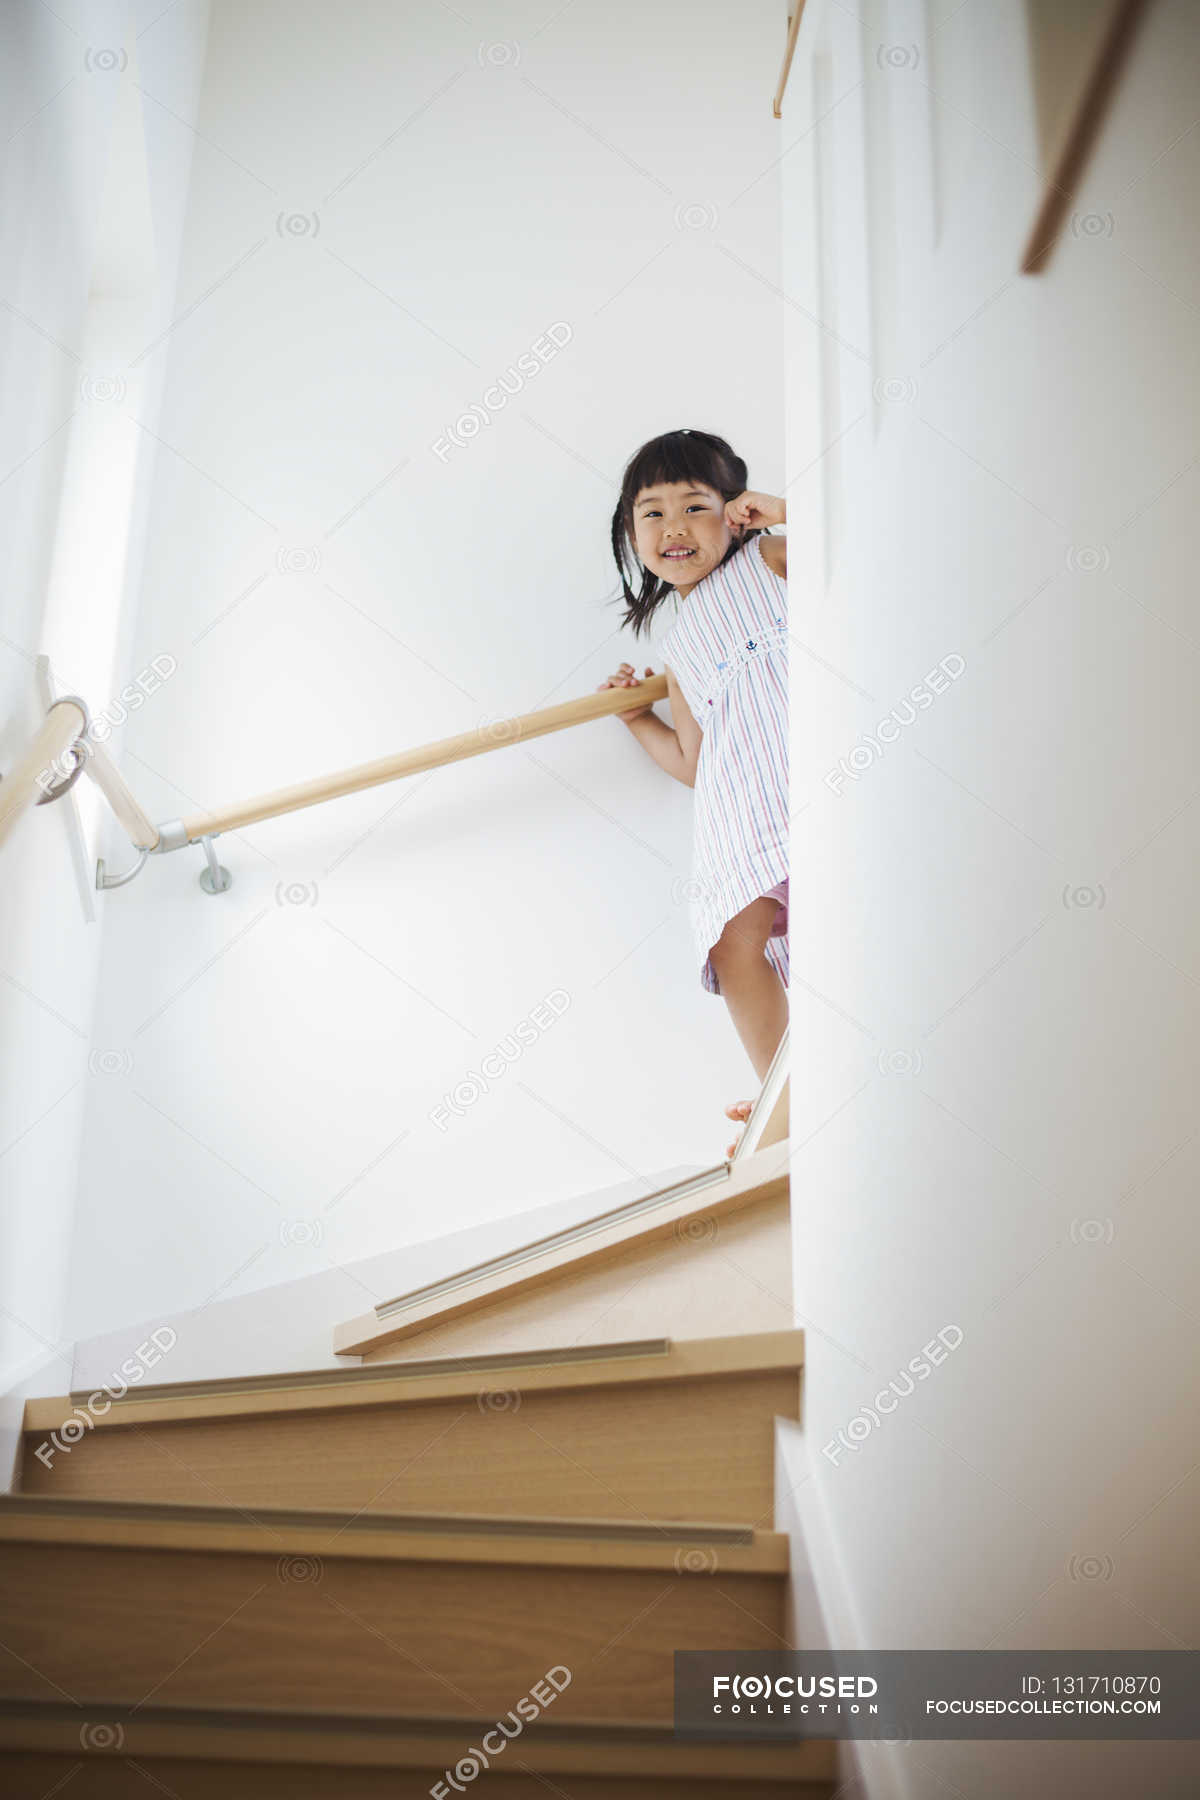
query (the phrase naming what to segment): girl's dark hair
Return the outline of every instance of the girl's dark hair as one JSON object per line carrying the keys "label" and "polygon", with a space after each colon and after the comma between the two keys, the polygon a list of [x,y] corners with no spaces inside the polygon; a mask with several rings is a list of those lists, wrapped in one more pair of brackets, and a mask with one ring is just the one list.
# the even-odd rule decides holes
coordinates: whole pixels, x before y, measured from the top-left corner
{"label": "girl's dark hair", "polygon": [[[637,557],[634,530],[634,504],[640,491],[657,483],[688,482],[710,486],[727,502],[746,490],[748,483],[747,465],[722,437],[686,427],[649,440],[637,450],[625,468],[619,500],[612,516],[612,547],[622,589],[614,604],[623,598],[627,606],[620,625],[632,625],[635,637],[647,629],[656,610],[675,588],[645,568]],[[760,531],[755,527],[734,540],[721,563],[725,562]],[[636,593],[629,582],[641,578]]]}

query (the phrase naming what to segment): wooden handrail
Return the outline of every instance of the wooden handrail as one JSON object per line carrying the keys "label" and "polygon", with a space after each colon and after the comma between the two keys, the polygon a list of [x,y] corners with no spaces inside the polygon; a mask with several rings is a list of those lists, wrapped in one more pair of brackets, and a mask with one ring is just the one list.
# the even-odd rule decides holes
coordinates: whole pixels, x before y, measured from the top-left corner
{"label": "wooden handrail", "polygon": [[83,706],[75,699],[65,697],[53,703],[24,755],[0,784],[0,842],[9,833],[23,814],[36,800],[39,775],[54,766],[86,727],[87,719]]}
{"label": "wooden handrail", "polygon": [[1147,5],[1147,0],[1120,0],[1114,8],[1079,97],[1074,114],[1058,146],[1037,215],[1023,253],[1020,268],[1021,274],[1040,274],[1047,265],[1102,124]]}
{"label": "wooden handrail", "polygon": [[780,120],[782,116],[781,107],[789,76],[804,8],[805,0],[793,0],[794,10],[789,16],[789,27],[779,81],[773,102],[773,117]]}
{"label": "wooden handrail", "polygon": [[159,841],[159,832],[143,810],[104,748],[98,743],[89,744],[85,772],[105,796],[114,814],[134,846],[140,849],[154,850]]}
{"label": "wooden handrail", "polygon": [[635,688],[609,688],[556,706],[480,726],[474,730],[257,796],[247,801],[188,815],[180,821],[189,843],[429,769],[544,735],[573,725],[665,699],[668,690],[665,674],[641,680]]}

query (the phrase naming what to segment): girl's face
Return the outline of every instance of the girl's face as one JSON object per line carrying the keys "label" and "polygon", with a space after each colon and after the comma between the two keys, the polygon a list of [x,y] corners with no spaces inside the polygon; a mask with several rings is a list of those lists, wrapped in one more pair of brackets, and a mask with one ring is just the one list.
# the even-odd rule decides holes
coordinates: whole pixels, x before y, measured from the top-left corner
{"label": "girl's face", "polygon": [[633,509],[635,544],[640,561],[651,571],[684,595],[722,561],[735,535],[725,520],[723,497],[714,489],[702,484],[675,481],[642,489],[636,496]]}

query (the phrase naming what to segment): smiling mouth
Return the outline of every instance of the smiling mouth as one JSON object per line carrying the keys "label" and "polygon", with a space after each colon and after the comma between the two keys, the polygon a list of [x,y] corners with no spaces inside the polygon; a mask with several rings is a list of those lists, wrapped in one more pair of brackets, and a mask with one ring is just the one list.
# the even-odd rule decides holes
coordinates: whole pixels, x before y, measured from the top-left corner
{"label": "smiling mouth", "polygon": [[695,549],[677,548],[669,548],[662,553],[665,560],[687,560],[696,554]]}

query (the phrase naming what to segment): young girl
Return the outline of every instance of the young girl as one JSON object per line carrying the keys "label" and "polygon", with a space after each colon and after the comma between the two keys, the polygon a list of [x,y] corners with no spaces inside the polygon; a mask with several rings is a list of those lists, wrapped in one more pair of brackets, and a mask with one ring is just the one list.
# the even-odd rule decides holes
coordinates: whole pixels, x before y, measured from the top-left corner
{"label": "young girl", "polygon": [[[678,617],[662,643],[673,729],[648,706],[616,714],[666,772],[695,790],[691,917],[704,990],[723,996],[760,1082],[764,1078],[786,1027],[788,966],[787,641],[786,539],[762,535],[765,528],[786,521],[784,501],[746,489],[747,467],[723,438],[686,428],[651,440],[635,453],[625,471],[612,523],[612,546],[627,607],[621,624],[632,624],[636,638],[672,591],[679,599]],[[627,662],[600,687],[641,685]],[[727,1117],[746,1120],[752,1103],[743,1100],[726,1107]]]}

